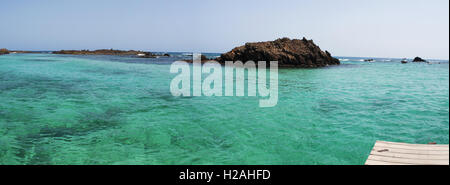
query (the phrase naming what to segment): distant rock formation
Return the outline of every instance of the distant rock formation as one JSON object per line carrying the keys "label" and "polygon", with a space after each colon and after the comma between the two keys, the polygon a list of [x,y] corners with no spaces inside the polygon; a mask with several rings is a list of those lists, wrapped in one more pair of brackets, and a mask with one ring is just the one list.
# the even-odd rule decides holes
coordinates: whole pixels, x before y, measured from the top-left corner
{"label": "distant rock formation", "polygon": [[427,62],[427,61],[419,57],[415,57],[413,61],[414,62]]}
{"label": "distant rock formation", "polygon": [[54,54],[61,54],[80,55],[131,55],[129,56],[134,55],[138,57],[145,58],[154,58],[160,56],[167,56],[166,54],[162,55],[152,54],[154,53],[141,51],[129,50],[128,51],[109,49],[101,49],[99,50],[92,50],[94,51],[86,50],[63,50],[51,52]]}
{"label": "distant rock formation", "polygon": [[8,50],[4,48],[3,48],[1,49],[0,50],[0,55],[3,55],[11,53],[8,51],[10,50]]}
{"label": "distant rock formation", "polygon": [[290,67],[309,68],[324,67],[330,65],[339,65],[340,61],[332,56],[328,51],[323,51],[311,40],[304,38],[302,40],[296,39],[282,38],[274,41],[251,43],[247,43],[243,46],[237,47],[227,53],[222,54],[219,58],[215,59],[223,64],[226,61],[240,61],[245,62],[250,60],[255,62],[262,61],[278,61],[278,65],[281,67]]}
{"label": "distant rock formation", "polygon": [[[201,55],[201,62],[204,63],[210,61],[214,61],[210,59],[204,55]],[[189,63],[191,63],[194,61],[192,59],[188,59],[186,60],[181,60]]]}

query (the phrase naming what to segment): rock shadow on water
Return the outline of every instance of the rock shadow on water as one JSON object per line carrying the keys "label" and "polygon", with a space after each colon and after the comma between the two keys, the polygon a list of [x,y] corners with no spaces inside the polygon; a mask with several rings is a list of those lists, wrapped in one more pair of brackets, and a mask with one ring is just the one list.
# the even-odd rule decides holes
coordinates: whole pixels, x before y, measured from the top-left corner
{"label": "rock shadow on water", "polygon": [[40,139],[50,137],[54,138],[55,137],[81,136],[94,132],[107,129],[116,127],[125,122],[121,115],[124,110],[116,108],[109,108],[103,112],[85,112],[80,115],[78,119],[78,123],[70,127],[62,126],[53,126],[45,125],[39,128],[39,132],[31,134],[26,137],[29,139]]}
{"label": "rock shadow on water", "polygon": [[125,111],[125,110],[115,107],[114,107],[106,109],[107,110],[103,112],[87,112],[82,115],[79,120],[80,127],[77,127],[79,132],[83,133],[87,132],[91,132],[115,127],[121,125],[119,124],[124,123],[122,116]]}
{"label": "rock shadow on water", "polygon": [[16,98],[39,99],[44,98],[46,93],[51,92],[56,92],[60,96],[65,97],[74,95],[78,94],[79,95],[84,93],[84,90],[79,88],[77,84],[82,84],[90,81],[86,79],[76,79],[72,80],[66,79],[51,78],[43,76],[35,75],[18,75],[10,73],[5,73],[0,75],[0,80],[2,80],[2,83],[0,83],[0,92],[4,92],[22,89],[27,91],[22,91],[19,93],[15,93],[12,95]]}
{"label": "rock shadow on water", "polygon": [[24,61],[31,62],[60,62],[63,60],[51,59],[44,59],[35,58],[31,59],[24,59]]}
{"label": "rock shadow on water", "polygon": [[[95,132],[116,127],[125,122],[122,117],[124,110],[114,107],[109,107],[105,111],[95,112],[86,112],[82,113],[78,120],[78,124],[71,126],[73,127],[59,126],[51,126],[47,124],[38,124],[37,128],[34,126],[26,126],[28,133],[16,137],[17,145],[18,147],[16,157],[23,160],[26,159],[29,161],[24,161],[24,164],[51,164],[51,149],[46,147],[50,147],[48,140],[70,140],[71,137],[76,136],[83,136]],[[29,123],[33,123],[32,119]]]}
{"label": "rock shadow on water", "polygon": [[339,104],[340,103],[333,100],[327,99],[321,99],[321,101],[320,99],[317,107],[316,105],[316,110],[324,114],[328,114],[333,112],[339,109],[340,107],[338,106]]}
{"label": "rock shadow on water", "polygon": [[328,66],[321,69],[334,68],[360,68],[364,66],[360,64],[344,64],[340,63],[342,64],[335,66]]}
{"label": "rock shadow on water", "polygon": [[169,102],[174,102],[183,99],[190,99],[194,97],[192,96],[173,96],[170,91],[165,91],[149,89],[147,91],[146,89],[143,95],[138,98],[142,100],[147,99],[160,99]]}
{"label": "rock shadow on water", "polygon": [[371,103],[371,109],[376,110],[386,110],[394,108],[400,103],[403,103],[404,101],[405,100],[391,98],[387,97],[379,97],[381,98],[372,99],[370,105]]}
{"label": "rock shadow on water", "polygon": [[85,73],[89,73],[100,74],[105,76],[116,75],[121,75],[134,74],[133,72],[122,70],[105,69],[89,69],[87,70],[86,70],[81,71]]}
{"label": "rock shadow on water", "polygon": [[158,97],[161,99],[169,102],[173,102],[185,99],[191,99],[194,97],[190,96],[181,96],[177,97],[170,94],[171,95],[162,95]]}

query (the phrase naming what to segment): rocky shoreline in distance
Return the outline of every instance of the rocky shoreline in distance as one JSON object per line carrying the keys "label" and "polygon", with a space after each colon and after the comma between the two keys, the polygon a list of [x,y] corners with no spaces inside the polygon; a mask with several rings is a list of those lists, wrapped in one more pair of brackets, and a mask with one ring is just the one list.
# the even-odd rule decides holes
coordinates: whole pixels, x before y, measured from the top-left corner
{"label": "rocky shoreline in distance", "polygon": [[101,49],[97,50],[63,50],[51,52],[54,54],[58,54],[77,55],[112,55],[131,56],[135,56],[143,58],[154,58],[164,56],[168,57],[171,55],[167,54],[162,54],[162,55],[149,52],[140,51],[132,50],[124,50],[104,49]]}
{"label": "rocky shoreline in distance", "polygon": [[[221,54],[221,56],[217,58],[209,58],[204,55],[201,55],[201,63],[206,63],[212,61],[216,61],[223,65],[225,64],[225,61],[243,61],[241,62],[254,61],[256,65],[258,61],[278,61],[278,66],[282,68],[312,68],[325,67],[331,65],[339,65],[340,63],[339,59],[332,57],[330,53],[322,50],[311,40],[307,40],[306,38],[298,39],[281,38],[274,41],[247,43],[242,46],[237,47],[226,53]],[[70,55],[105,55],[128,56],[143,58],[171,57],[166,53],[164,54],[148,52],[137,50],[125,50],[103,49],[99,49],[97,50],[63,50],[50,52],[53,54]],[[39,51],[9,50],[3,47],[0,51],[0,55],[20,53],[44,53]],[[411,62],[422,62],[431,64],[432,63],[419,57],[415,57]],[[374,62],[374,59],[365,59],[366,62]],[[409,62],[404,58],[401,63],[405,64]],[[193,63],[192,59],[187,59],[186,62]]]}

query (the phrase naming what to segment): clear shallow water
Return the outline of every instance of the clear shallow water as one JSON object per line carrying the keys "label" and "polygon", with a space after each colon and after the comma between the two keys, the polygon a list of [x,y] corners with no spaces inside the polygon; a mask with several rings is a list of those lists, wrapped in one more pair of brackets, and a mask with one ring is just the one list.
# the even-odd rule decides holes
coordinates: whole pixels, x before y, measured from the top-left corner
{"label": "clear shallow water", "polygon": [[16,54],[0,56],[0,164],[363,164],[376,140],[418,143],[438,142],[449,144],[449,62],[431,65],[419,63],[400,64],[399,60],[384,61],[372,63],[361,62],[354,57],[339,66],[317,69],[279,69],[279,100],[276,108],[258,108],[258,97],[173,97],[168,88],[174,74],[169,73],[169,63],[175,58],[144,59],[104,56],[62,56],[47,54]]}

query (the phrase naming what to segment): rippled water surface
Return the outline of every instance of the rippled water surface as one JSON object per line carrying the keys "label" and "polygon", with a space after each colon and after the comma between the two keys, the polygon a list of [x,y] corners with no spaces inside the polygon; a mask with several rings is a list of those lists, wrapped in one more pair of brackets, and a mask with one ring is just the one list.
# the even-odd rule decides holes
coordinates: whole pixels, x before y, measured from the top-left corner
{"label": "rippled water surface", "polygon": [[92,56],[88,57],[63,56],[47,54],[13,54],[0,56],[0,164],[363,164],[376,140],[417,143],[435,142],[449,144],[449,66],[447,60],[432,65],[421,63],[400,64],[399,60],[386,60],[368,63],[354,59],[344,60],[341,66],[316,69],[279,69],[279,104],[272,108],[258,108],[258,97],[173,97],[169,90],[170,82],[175,75],[169,73],[169,63],[176,59],[142,59],[119,57]]}

